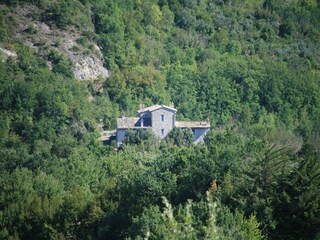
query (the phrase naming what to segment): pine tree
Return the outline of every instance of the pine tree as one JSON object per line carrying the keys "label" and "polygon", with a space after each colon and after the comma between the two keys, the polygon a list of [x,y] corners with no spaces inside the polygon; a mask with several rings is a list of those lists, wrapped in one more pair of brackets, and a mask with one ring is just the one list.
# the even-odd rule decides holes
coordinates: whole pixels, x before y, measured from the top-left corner
{"label": "pine tree", "polygon": [[320,221],[319,217],[320,213],[320,194],[319,190],[320,182],[320,164],[319,159],[314,156],[308,156],[300,161],[295,169],[291,173],[290,175],[282,177],[277,187],[275,203],[274,209],[275,219],[278,223],[273,238],[278,239],[315,239],[320,233]]}

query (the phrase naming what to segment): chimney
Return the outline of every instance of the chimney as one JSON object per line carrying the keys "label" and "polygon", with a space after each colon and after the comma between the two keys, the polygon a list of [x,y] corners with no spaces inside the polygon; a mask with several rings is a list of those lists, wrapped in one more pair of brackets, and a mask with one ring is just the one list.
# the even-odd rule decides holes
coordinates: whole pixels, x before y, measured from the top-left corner
{"label": "chimney", "polygon": [[174,108],[174,103],[172,102],[170,102],[169,105],[170,108]]}
{"label": "chimney", "polygon": [[142,103],[140,103],[139,106],[139,110],[142,110],[144,108],[144,104]]}

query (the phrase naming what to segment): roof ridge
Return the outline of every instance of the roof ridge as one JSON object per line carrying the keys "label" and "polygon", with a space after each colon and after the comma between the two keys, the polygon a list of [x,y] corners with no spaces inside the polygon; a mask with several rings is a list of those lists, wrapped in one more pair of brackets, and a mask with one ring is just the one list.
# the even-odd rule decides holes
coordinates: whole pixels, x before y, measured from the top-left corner
{"label": "roof ridge", "polygon": [[159,105],[157,104],[155,105],[154,105],[138,110],[138,113],[140,113],[148,111],[152,111],[156,110],[160,108],[165,108],[170,109],[176,112],[178,110],[176,109],[163,104]]}

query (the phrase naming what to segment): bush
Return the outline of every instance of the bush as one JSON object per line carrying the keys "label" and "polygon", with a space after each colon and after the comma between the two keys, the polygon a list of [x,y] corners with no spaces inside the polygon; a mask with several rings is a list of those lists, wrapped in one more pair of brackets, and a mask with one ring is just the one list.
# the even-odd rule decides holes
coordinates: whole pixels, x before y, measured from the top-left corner
{"label": "bush", "polygon": [[156,137],[151,129],[139,129],[137,130],[128,130],[125,135],[123,143],[126,145],[139,144],[139,145],[142,144],[148,146],[146,147],[153,146],[158,142],[157,137]]}
{"label": "bush", "polygon": [[183,129],[179,128],[175,128],[167,135],[166,140],[169,144],[174,144],[178,146],[190,146],[193,144],[194,136],[194,135],[191,129],[189,128]]}

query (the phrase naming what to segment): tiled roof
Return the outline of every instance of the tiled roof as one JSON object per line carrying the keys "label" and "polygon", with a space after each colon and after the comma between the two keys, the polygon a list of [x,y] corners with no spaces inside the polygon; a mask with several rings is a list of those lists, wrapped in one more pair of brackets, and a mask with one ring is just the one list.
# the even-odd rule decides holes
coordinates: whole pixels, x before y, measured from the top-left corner
{"label": "tiled roof", "polygon": [[175,127],[182,128],[210,128],[210,122],[206,121],[176,121],[175,123]]}
{"label": "tiled roof", "polygon": [[165,105],[154,105],[152,106],[138,110],[138,113],[141,113],[149,111],[151,112],[157,110],[161,108],[164,108],[169,109],[176,112],[177,110],[175,108],[169,107]]}
{"label": "tiled roof", "polygon": [[138,117],[124,117],[120,118],[117,118],[117,129],[122,129],[135,128],[140,126],[136,126],[139,119]]}

